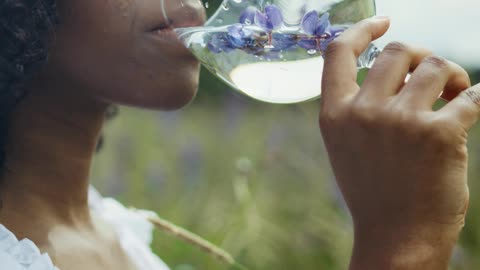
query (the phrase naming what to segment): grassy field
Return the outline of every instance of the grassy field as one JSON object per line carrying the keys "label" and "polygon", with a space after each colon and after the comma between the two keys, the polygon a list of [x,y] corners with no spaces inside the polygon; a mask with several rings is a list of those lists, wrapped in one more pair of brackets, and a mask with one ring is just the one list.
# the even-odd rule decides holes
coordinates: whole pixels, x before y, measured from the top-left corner
{"label": "grassy field", "polygon": [[[161,216],[205,237],[229,251],[251,270],[260,269],[316,269],[346,269],[350,253],[352,233],[350,219],[335,185],[317,123],[318,101],[286,106],[264,104],[252,101],[233,92],[204,73],[202,85],[196,101],[183,110],[175,112],[151,112],[122,108],[119,116],[107,125],[104,149],[97,155],[92,174],[93,183],[105,195],[115,197],[127,205],[155,210]],[[471,159],[470,177],[472,193],[472,203],[466,227],[452,263],[452,269],[480,269],[480,228],[478,189],[480,172],[480,130],[478,126],[472,133],[470,149]],[[227,268],[202,252],[164,233],[156,233],[153,248],[174,270],[208,269],[218,270]]]}
{"label": "grassy field", "polygon": [[[301,106],[278,106],[251,104],[243,98],[229,97],[219,104],[193,104],[181,112],[161,113],[144,112],[122,109],[121,115],[111,123],[106,131],[106,142],[104,150],[98,155],[93,173],[94,184],[106,194],[121,199],[125,204],[154,210],[162,216],[195,232],[222,246],[253,269],[313,269],[319,265],[338,270],[345,266],[349,248],[351,231],[347,215],[334,185],[316,121],[317,107],[315,102]],[[200,252],[168,236],[158,234],[154,245],[159,254],[175,269],[179,265],[191,265],[198,269],[226,269]]]}

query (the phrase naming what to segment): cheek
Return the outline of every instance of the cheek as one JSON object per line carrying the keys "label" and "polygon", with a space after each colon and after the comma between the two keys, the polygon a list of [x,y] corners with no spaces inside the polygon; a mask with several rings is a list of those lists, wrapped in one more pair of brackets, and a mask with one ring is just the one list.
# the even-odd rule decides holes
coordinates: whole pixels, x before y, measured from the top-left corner
{"label": "cheek", "polygon": [[[110,102],[133,106],[155,109],[177,109],[189,103],[195,95],[198,87],[199,69],[199,65],[195,62],[156,62],[154,66],[147,66],[143,63],[131,63],[130,65],[118,67],[118,69],[111,72],[111,77],[103,78],[106,85],[92,94],[102,99]],[[113,77],[118,75],[123,77]]]}
{"label": "cheek", "polygon": [[158,109],[175,109],[186,104],[194,97],[198,84],[198,75],[199,67],[197,62],[190,54],[180,53],[174,47],[180,44],[173,42],[157,43],[150,41],[141,27],[138,27],[138,18],[145,6],[140,6],[129,0],[109,1],[87,0],[83,1],[68,1],[76,4],[65,6],[60,6],[60,14],[62,18],[62,24],[58,27],[55,40],[51,50],[51,60],[47,69],[66,84],[80,86],[85,93],[96,98],[119,104]]}

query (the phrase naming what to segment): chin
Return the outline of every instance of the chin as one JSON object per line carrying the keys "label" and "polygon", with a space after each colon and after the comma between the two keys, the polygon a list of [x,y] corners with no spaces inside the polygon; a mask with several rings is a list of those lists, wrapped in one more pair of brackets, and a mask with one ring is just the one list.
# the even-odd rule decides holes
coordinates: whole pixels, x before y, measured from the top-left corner
{"label": "chin", "polygon": [[[164,84],[160,87],[144,91],[144,95],[139,96],[136,104],[129,104],[138,107],[142,107],[147,109],[169,111],[181,109],[191,103],[194,99],[198,91],[199,80],[197,75],[195,78],[176,78],[176,80],[166,85]],[[145,93],[152,93],[150,95]]]}
{"label": "chin", "polygon": [[171,95],[167,96],[161,104],[156,104],[159,105],[151,108],[152,109],[163,110],[168,111],[177,110],[182,108],[190,104],[194,99],[198,91],[198,85],[197,87],[189,89],[171,89],[172,93]]}
{"label": "chin", "polygon": [[194,99],[198,91],[199,83],[199,72],[197,71],[194,76],[190,76],[186,77],[176,78],[172,84],[166,87],[162,87],[161,91],[158,93],[162,93],[163,99],[161,106],[156,108],[162,110],[177,110],[182,108],[190,104]]}
{"label": "chin", "polygon": [[173,78],[168,85],[163,84],[162,88],[157,91],[162,97],[158,98],[160,106],[155,106],[151,109],[169,110],[168,111],[180,109],[190,104],[194,99],[198,91],[199,83],[199,66],[197,65],[195,69],[189,70],[192,72],[186,76],[182,76],[177,78]]}

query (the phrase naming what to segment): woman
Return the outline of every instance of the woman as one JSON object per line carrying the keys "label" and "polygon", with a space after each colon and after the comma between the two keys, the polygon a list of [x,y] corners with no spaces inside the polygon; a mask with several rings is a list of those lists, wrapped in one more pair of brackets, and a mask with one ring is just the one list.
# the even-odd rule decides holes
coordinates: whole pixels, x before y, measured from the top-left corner
{"label": "woman", "polygon": [[[178,109],[190,102],[197,90],[199,65],[166,26],[192,26],[202,24],[205,17],[201,5],[190,7],[190,21],[177,21],[174,14],[171,22],[163,22],[158,0],[81,0],[4,0],[0,5],[0,79],[2,172],[0,194],[2,201],[0,220],[4,230],[19,239],[27,238],[42,251],[49,254],[55,266],[62,270],[91,269],[165,269],[164,265],[150,253],[136,251],[146,249],[138,240],[131,247],[122,240],[126,234],[130,239],[136,238],[128,228],[119,228],[96,211],[98,204],[89,207],[89,169],[108,107],[113,103],[160,110]],[[375,65],[362,88],[356,85],[355,57],[373,40],[384,34],[389,24],[388,18],[377,18],[362,22],[349,30],[328,47],[320,122],[333,167],[355,223],[355,247],[350,269],[446,269],[451,252],[463,224],[468,198],[466,183],[466,133],[477,119],[479,97],[477,88],[471,88],[466,72],[456,65],[440,58],[431,57],[429,52],[396,43],[388,46]],[[0,252],[0,262],[13,259],[33,270],[36,262],[25,260],[28,251],[9,248]],[[445,97],[456,98],[439,112],[431,112],[431,104],[445,87]],[[409,71],[413,72],[412,78],[405,86],[403,80]],[[37,269],[54,269],[52,265]],[[166,0],[167,5],[177,0]]]}

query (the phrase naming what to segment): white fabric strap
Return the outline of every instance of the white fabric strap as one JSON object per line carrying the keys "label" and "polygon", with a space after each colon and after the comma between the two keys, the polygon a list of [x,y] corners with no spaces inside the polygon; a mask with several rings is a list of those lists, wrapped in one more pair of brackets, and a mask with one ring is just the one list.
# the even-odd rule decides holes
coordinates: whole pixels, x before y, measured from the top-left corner
{"label": "white fabric strap", "polygon": [[169,270],[168,266],[156,255],[151,251],[150,246],[153,239],[153,225],[147,221],[146,217],[151,215],[156,216],[155,212],[147,211],[133,211],[127,208],[117,201],[111,198],[104,198],[91,186],[89,196],[89,205],[92,212],[101,218],[112,226],[118,236],[120,243],[124,250],[139,270]]}
{"label": "white fabric strap", "polygon": [[59,270],[53,264],[48,254],[41,254],[38,248],[32,241],[25,239],[18,241],[14,234],[7,229],[0,223],[0,270]]}

